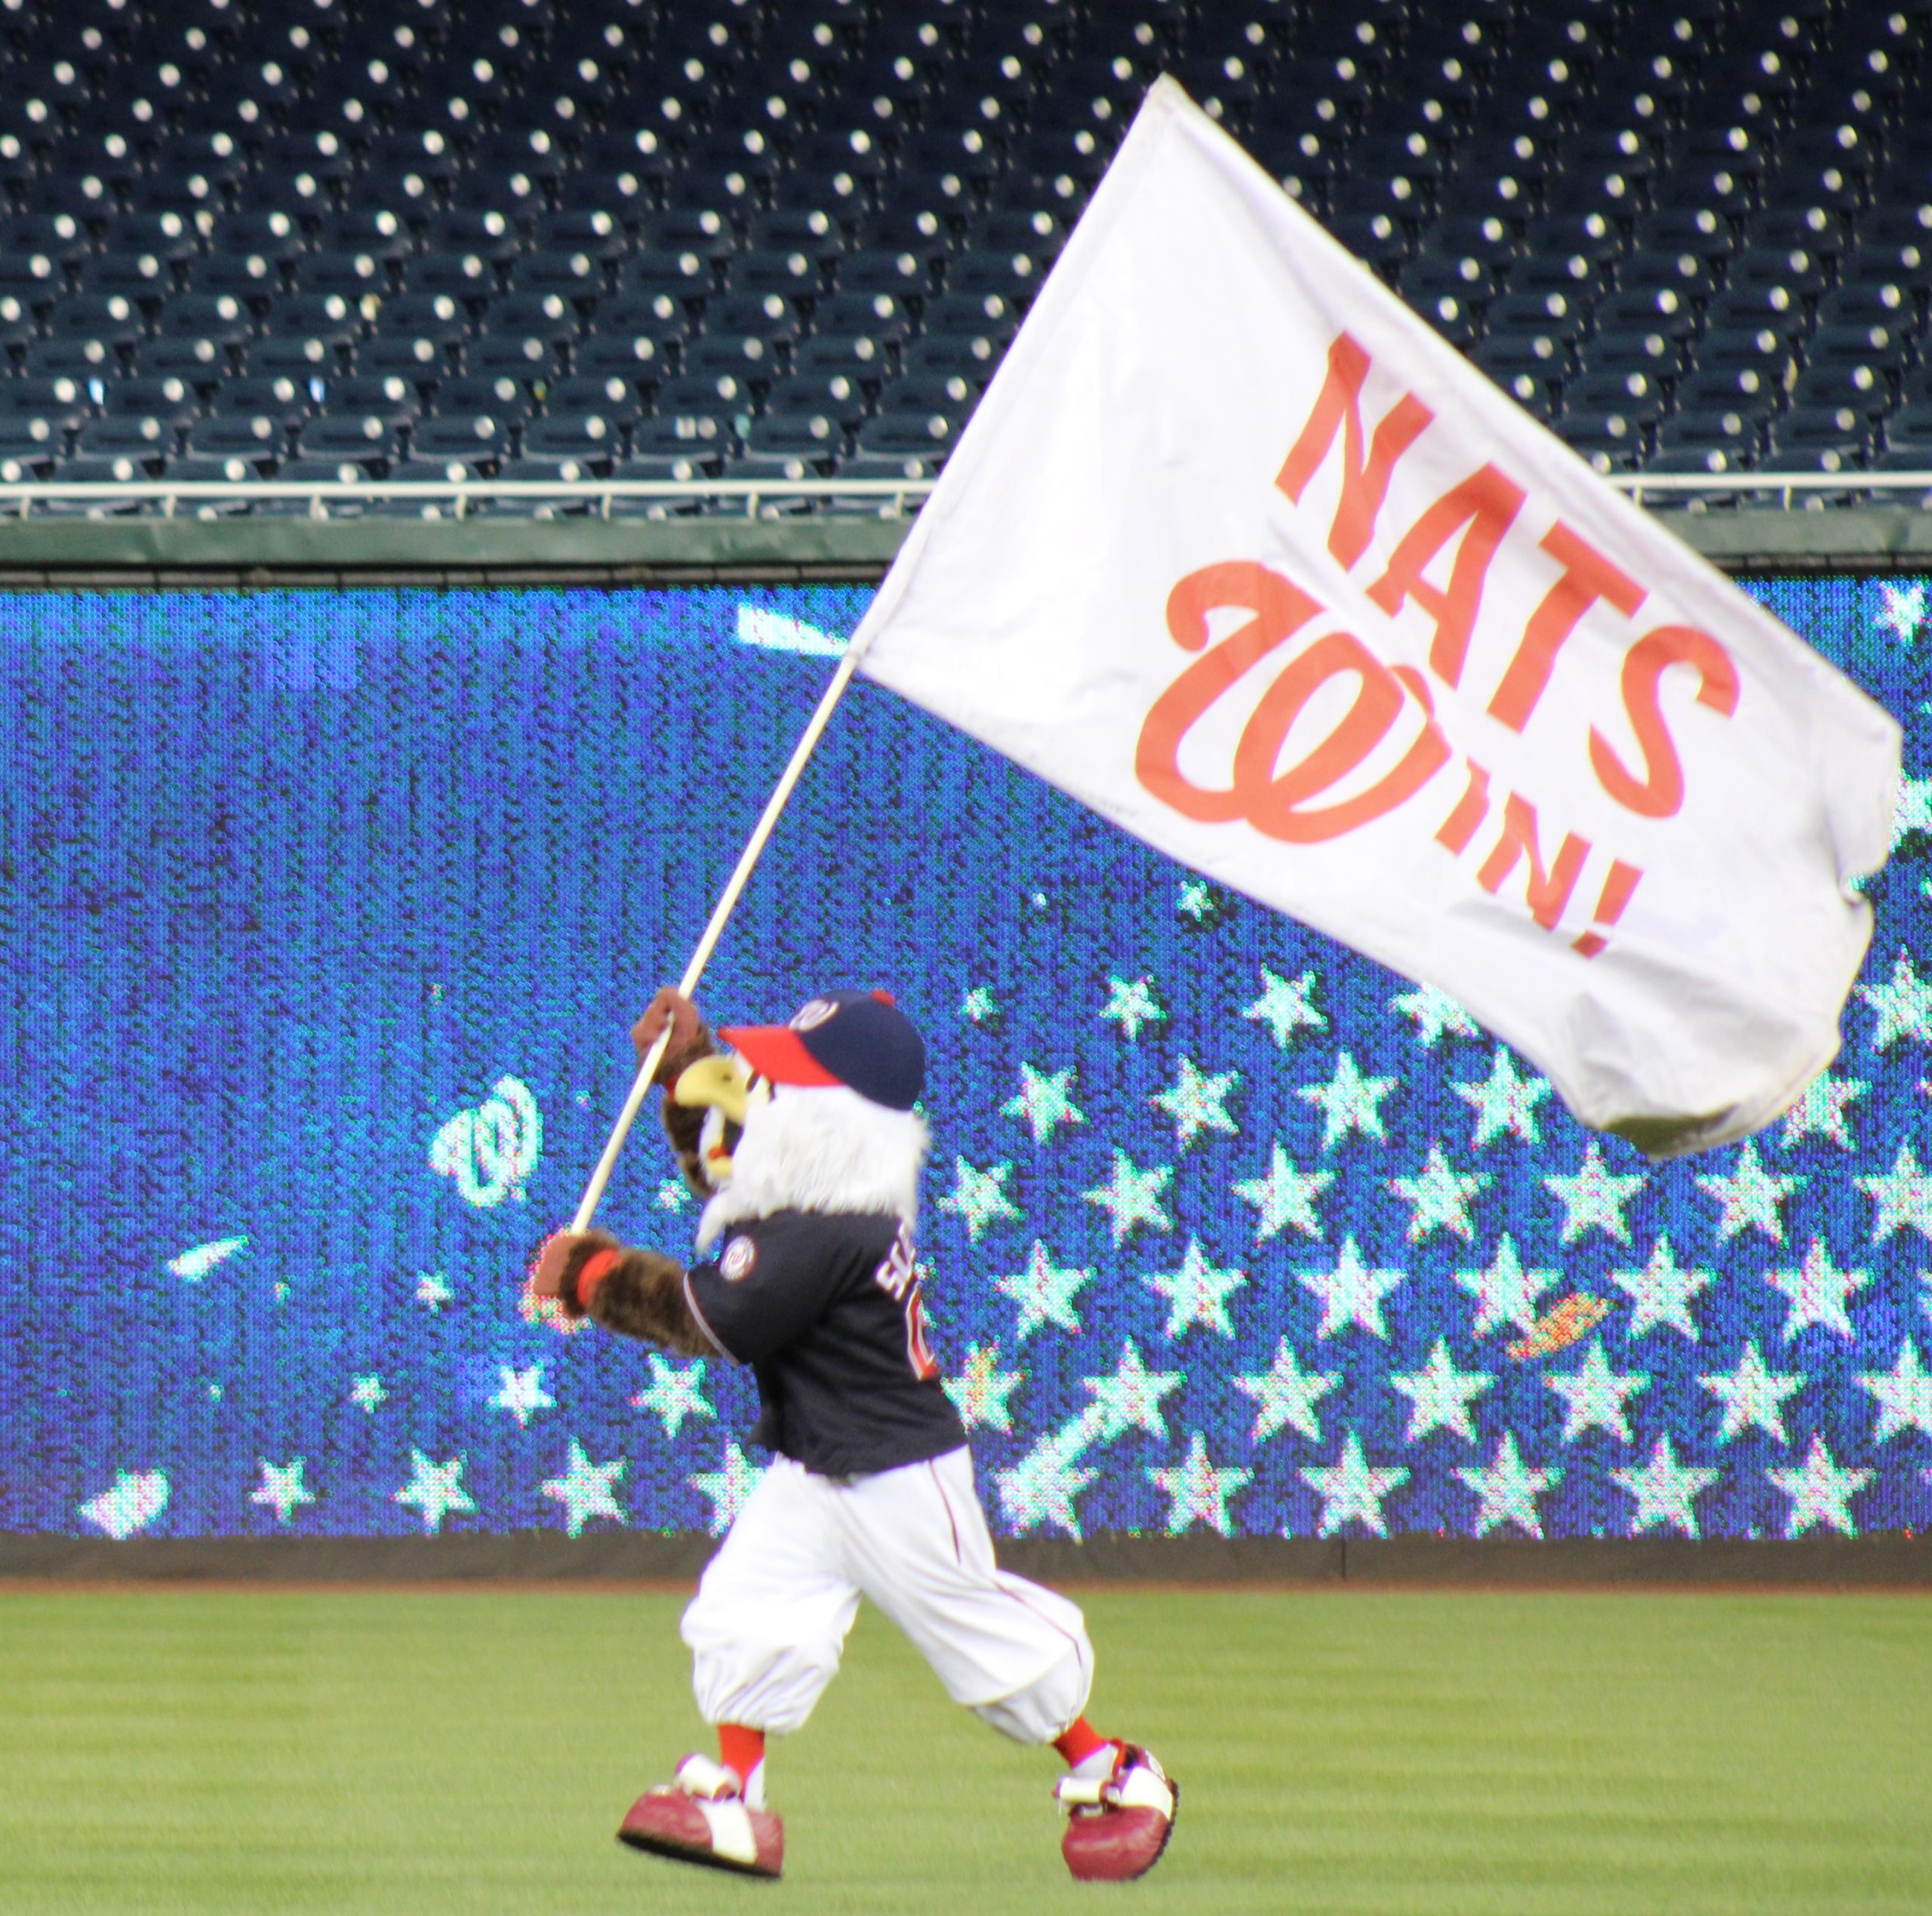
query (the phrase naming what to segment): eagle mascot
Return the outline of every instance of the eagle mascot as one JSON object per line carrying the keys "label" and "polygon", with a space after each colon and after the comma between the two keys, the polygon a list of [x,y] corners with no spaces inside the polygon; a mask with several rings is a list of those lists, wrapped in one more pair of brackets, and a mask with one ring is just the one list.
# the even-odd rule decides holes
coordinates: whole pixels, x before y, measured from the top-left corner
{"label": "eagle mascot", "polygon": [[1177,1807],[1177,1785],[1145,1748],[1099,1734],[1085,1718],[1094,1657],[1081,1612],[1065,1598],[997,1567],[961,1424],[928,1339],[913,1235],[928,1134],[918,1109],[926,1070],[923,1041],[886,992],[832,991],[811,998],[786,1025],[723,1029],[720,1047],[689,999],[661,991],[632,1033],[641,1057],[669,1030],[659,1072],[666,1136],[702,1207],[693,1264],[594,1232],[558,1234],[540,1252],[534,1286],[568,1314],[673,1352],[749,1364],[756,1379],[761,1413],[750,1436],[773,1459],[739,1511],[681,1620],[700,1712],[718,1733],[718,1755],[687,1755],[670,1781],[638,1798],[618,1832],[632,1847],[680,1861],[772,1878],[781,1872],[784,1831],[766,1794],[766,1739],[800,1729],[836,1671],[861,1597],[869,1598],[913,1641],[953,1699],[1017,1742],[1052,1745],[1068,1766],[1054,1791],[1066,1819],[1062,1853],[1075,1878],[1119,1881],[1145,1874],[1164,1853]]}

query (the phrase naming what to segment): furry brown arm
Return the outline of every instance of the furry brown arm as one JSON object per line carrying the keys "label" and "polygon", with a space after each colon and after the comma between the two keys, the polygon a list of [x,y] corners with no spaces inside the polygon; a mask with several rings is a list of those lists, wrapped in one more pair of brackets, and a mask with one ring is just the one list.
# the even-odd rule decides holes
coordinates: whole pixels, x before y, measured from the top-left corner
{"label": "furry brown arm", "polygon": [[700,1199],[712,1195],[713,1187],[702,1170],[701,1133],[706,1113],[703,1107],[681,1106],[675,1103],[671,1087],[686,1066],[713,1053],[708,1033],[703,1049],[691,1052],[679,1061],[678,1069],[666,1083],[662,1107],[662,1124],[688,1187]]}
{"label": "furry brown arm", "polygon": [[604,1327],[619,1334],[643,1339],[685,1356],[716,1355],[716,1346],[702,1330],[688,1307],[684,1287],[685,1268],[678,1260],[647,1248],[626,1250],[615,1267],[593,1289],[586,1313]]}
{"label": "furry brown arm", "polygon": [[568,1317],[588,1317],[615,1333],[646,1339],[682,1355],[716,1355],[718,1349],[690,1312],[684,1290],[685,1267],[675,1259],[649,1248],[624,1247],[604,1233],[588,1232],[570,1240],[555,1293]]}
{"label": "furry brown arm", "polygon": [[660,992],[633,1029],[632,1037],[641,1059],[668,1024],[672,1035],[654,1081],[664,1089],[662,1110],[663,1126],[688,1186],[701,1198],[711,1195],[712,1186],[701,1170],[700,1136],[706,1112],[700,1108],[678,1106],[670,1094],[679,1077],[689,1066],[715,1053],[712,1033],[692,1002],[667,988]]}

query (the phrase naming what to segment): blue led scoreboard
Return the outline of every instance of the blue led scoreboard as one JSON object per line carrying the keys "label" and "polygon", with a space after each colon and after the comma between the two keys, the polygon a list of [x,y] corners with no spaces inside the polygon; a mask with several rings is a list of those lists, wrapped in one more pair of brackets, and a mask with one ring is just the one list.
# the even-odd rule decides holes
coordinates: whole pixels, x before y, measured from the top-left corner
{"label": "blue led scoreboard", "polygon": [[[632,1075],[629,1023],[684,960],[866,595],[821,589],[17,595],[0,601],[0,862],[6,1202],[0,1208],[0,1530],[91,1536],[721,1530],[756,1476],[748,1376],[541,1320],[521,1296],[534,1247],[569,1217]],[[1932,628],[1923,580],[1753,581],[1753,592],[1900,718],[1908,770],[1891,863],[1870,886],[1878,927],[1833,1067],[1786,1117],[1746,1143],[1660,1167],[1576,1124],[1536,1073],[1454,1004],[1181,869],[943,725],[863,681],[850,692],[727,934],[700,996],[714,1016],[775,1020],[824,986],[888,986],[927,1036],[933,1153],[918,1235],[934,1333],[1000,1533],[1777,1536],[1916,1528],[1932,1518]],[[629,1144],[599,1222],[681,1255],[696,1214],[650,1121]]]}

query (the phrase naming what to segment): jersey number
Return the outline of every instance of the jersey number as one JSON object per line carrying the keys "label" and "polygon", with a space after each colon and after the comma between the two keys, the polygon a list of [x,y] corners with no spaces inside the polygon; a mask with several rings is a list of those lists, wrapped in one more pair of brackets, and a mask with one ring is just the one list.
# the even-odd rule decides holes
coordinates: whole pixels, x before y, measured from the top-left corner
{"label": "jersey number", "polygon": [[931,1349],[926,1330],[920,1280],[909,1229],[902,1225],[890,1253],[875,1272],[875,1281],[901,1306],[905,1315],[908,1358],[915,1378],[928,1382],[938,1376],[940,1369]]}

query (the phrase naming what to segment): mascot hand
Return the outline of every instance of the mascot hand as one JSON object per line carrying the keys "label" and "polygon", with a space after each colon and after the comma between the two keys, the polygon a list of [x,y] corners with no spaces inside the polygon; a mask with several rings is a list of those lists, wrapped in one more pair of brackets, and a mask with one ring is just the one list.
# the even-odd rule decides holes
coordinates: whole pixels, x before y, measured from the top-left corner
{"label": "mascot hand", "polygon": [[574,1315],[581,1309],[577,1294],[577,1277],[585,1263],[597,1250],[618,1248],[618,1241],[602,1232],[591,1232],[580,1234],[565,1231],[553,1235],[542,1247],[531,1281],[532,1290],[537,1296],[558,1298]]}
{"label": "mascot hand", "polygon": [[695,1055],[701,1055],[708,1047],[708,1036],[695,1004],[669,986],[660,989],[632,1029],[632,1037],[641,1063],[660,1035],[668,1029],[671,1035],[654,1081],[667,1089]]}

